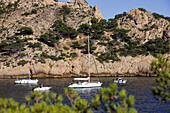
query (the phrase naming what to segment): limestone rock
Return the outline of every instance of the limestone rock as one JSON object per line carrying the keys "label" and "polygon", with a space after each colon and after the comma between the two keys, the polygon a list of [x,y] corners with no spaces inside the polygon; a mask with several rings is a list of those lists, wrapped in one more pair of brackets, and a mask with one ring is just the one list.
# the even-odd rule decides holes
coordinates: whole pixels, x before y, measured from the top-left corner
{"label": "limestone rock", "polygon": [[118,19],[118,28],[121,28],[130,30],[130,32],[128,32],[128,35],[132,37],[136,37],[140,38],[145,39],[146,42],[149,39],[153,39],[157,37],[161,38],[166,37],[170,37],[169,28],[169,21],[161,18],[159,19],[155,19],[152,14],[153,13],[141,11],[138,9],[135,8],[128,12],[127,15],[122,17]]}
{"label": "limestone rock", "polygon": [[101,12],[97,5],[95,5],[93,9],[94,13],[94,16],[99,19],[103,19]]}
{"label": "limestone rock", "polygon": [[[73,42],[78,41],[83,48],[86,44],[83,42],[87,40],[87,36],[81,34],[73,39],[73,40],[68,37],[60,39],[55,45],[55,47],[51,47],[37,40],[41,35],[48,32],[48,31],[56,20],[61,20],[73,28],[78,29],[80,25],[86,23],[90,24],[91,17],[95,17],[99,19],[103,19],[102,15],[97,5],[93,7],[95,8],[91,8],[85,0],[71,0],[66,3],[62,2],[56,2],[53,0],[20,0],[19,2],[18,9],[15,10],[6,14],[1,14],[2,18],[0,20],[0,37],[0,41],[5,40],[5,38],[14,35],[19,28],[27,26],[32,28],[34,32],[33,35],[23,36],[21,35],[18,37],[22,39],[27,38],[33,38],[29,42],[33,43],[40,42],[42,47],[41,50],[35,49],[33,50],[26,45],[24,51],[19,51],[15,54],[7,58],[3,56],[3,52],[0,53],[0,76],[8,76],[27,75],[31,72],[29,72],[28,63],[23,66],[18,66],[18,62],[21,60],[27,61],[26,55],[18,59],[18,54],[21,52],[26,53],[32,51],[38,56],[33,60],[35,69],[38,74],[42,73],[46,75],[59,76],[70,75],[87,76],[89,71],[88,64],[88,55],[81,52],[83,50],[72,48]],[[170,36],[170,25],[169,21],[161,18],[159,19],[155,19],[152,14],[153,13],[140,11],[140,10],[135,8],[129,12],[124,16],[117,19],[118,24],[117,28],[130,30],[127,35],[133,38],[142,38],[142,43],[146,43],[149,39],[153,39],[159,37],[167,40]],[[109,62],[100,63],[98,60],[94,62],[95,56],[91,55],[90,64],[91,66],[90,71],[93,76],[97,76],[97,71],[99,74],[110,75],[117,75],[117,74],[130,76],[131,75],[139,75],[143,74],[148,75],[150,72],[150,63],[154,57],[150,55],[148,56],[143,56],[139,55],[135,57],[128,56],[126,57],[118,57],[122,60],[113,63]],[[98,41],[94,42],[94,44],[97,48],[94,52],[99,54],[107,52],[107,47],[102,45],[97,45]],[[63,15],[59,12],[63,5],[67,5],[71,10],[70,14],[65,15],[65,21]],[[111,40],[112,38],[113,32],[109,32],[105,31],[103,36]],[[43,59],[45,63],[40,63],[40,57],[43,52],[48,54],[50,56]],[[18,0],[2,0],[5,5],[16,2]],[[30,14],[33,9],[37,9],[37,14]],[[60,59],[56,60],[51,60],[50,57],[59,57],[60,55]],[[77,57],[75,58],[70,55],[72,53],[76,53]],[[62,55],[67,56],[63,61]],[[23,15],[27,12],[30,15]],[[169,54],[167,54],[166,58],[169,58]],[[68,47],[68,50],[64,49]],[[34,70],[32,74],[35,74]],[[34,69],[31,67],[32,71]]]}

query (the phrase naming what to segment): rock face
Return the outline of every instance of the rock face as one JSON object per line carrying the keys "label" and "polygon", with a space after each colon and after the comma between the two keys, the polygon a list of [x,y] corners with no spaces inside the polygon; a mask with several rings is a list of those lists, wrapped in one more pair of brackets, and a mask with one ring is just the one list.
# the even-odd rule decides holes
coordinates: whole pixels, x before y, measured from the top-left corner
{"label": "rock face", "polygon": [[134,9],[127,13],[127,15],[121,18],[119,18],[118,22],[119,28],[130,29],[130,33],[129,31],[128,35],[134,37],[142,38],[146,39],[145,42],[149,40],[147,39],[161,38],[170,37],[170,32],[168,31],[170,28],[169,21],[161,18],[159,19],[155,19],[152,14],[153,13],[148,12],[144,12],[139,10],[139,9],[134,8]]}
{"label": "rock face", "polygon": [[[54,22],[54,21],[59,20],[64,20],[62,15],[64,14],[60,13],[60,8],[65,5],[70,6],[68,7],[72,10],[71,11],[65,18],[66,18],[65,23],[68,25],[73,27],[74,28],[78,28],[81,24],[85,23],[89,23],[92,17],[97,17],[95,18],[101,19],[103,18],[99,8],[93,8],[97,10],[94,10],[89,6],[85,0],[78,0],[68,1],[67,3],[61,2],[56,2],[53,0],[20,0],[18,3],[17,9],[14,11],[8,14],[8,17],[6,14],[2,14],[3,18],[0,19],[0,28],[4,29],[9,28],[6,30],[2,30],[2,32],[0,35],[10,36],[14,34],[18,29],[24,26],[27,26],[33,28],[34,31],[37,31],[33,34],[34,36],[32,37],[37,37],[41,35],[43,33],[47,32],[48,28],[50,28]],[[10,3],[14,3],[18,0],[5,0],[1,2],[7,5],[6,6]],[[30,12],[34,9],[36,9],[37,10],[37,14],[29,14],[25,16],[24,14],[28,13],[32,13]]]}
{"label": "rock face", "polygon": [[[98,76],[97,73],[98,70],[99,75],[100,74],[106,76],[110,76],[121,75],[132,76],[146,74],[143,76],[148,76],[150,72],[150,64],[153,59],[154,59],[153,56],[149,56],[145,57],[143,56],[139,56],[134,58],[129,56],[130,57],[123,57],[121,58],[121,62],[109,63],[105,63],[101,64],[100,62],[96,61],[95,61],[97,66],[97,70],[96,69],[93,58],[95,56],[91,56],[91,60],[90,58],[91,64],[91,72],[92,76]],[[35,64],[35,68],[37,73],[43,73],[47,75],[53,75],[64,76],[71,73],[75,75],[84,76],[88,75],[88,57],[87,55],[85,56],[79,57],[75,59],[72,61],[68,61],[60,60],[57,62],[49,61],[49,62],[45,64],[40,64],[42,63]],[[0,74],[1,76],[6,75],[27,75],[29,74],[29,70],[28,65],[26,65],[22,67],[22,66],[14,68],[6,68],[5,70],[3,69],[0,70]]]}
{"label": "rock face", "polygon": [[[97,5],[91,8],[85,0],[71,0],[66,3],[62,2],[56,2],[53,0],[14,0],[2,0],[3,5],[8,7],[9,3],[13,4],[18,2],[17,8],[8,13],[0,14],[0,25],[0,39],[1,43],[6,38],[15,35],[18,29],[25,26],[30,27],[35,31],[32,35],[21,35],[19,39],[28,38],[34,39],[28,42],[34,43],[38,42],[40,43],[37,39],[43,34],[48,32],[48,31],[56,20],[62,20],[66,24],[76,29],[78,29],[80,25],[85,23],[90,24],[91,18],[94,17],[98,19],[103,19],[102,15]],[[81,50],[76,48],[72,49],[72,42],[78,41],[81,45],[85,46],[83,42],[88,38],[82,34],[79,34],[76,39],[72,40],[68,38],[63,38],[59,40],[55,47],[51,47],[41,42],[42,47],[41,50],[33,49],[26,46],[24,51],[20,51],[16,54],[11,55],[8,59],[4,56],[3,52],[0,52],[0,78],[11,77],[11,78],[16,77],[20,75],[26,76],[30,73],[29,69],[29,65],[27,63],[23,66],[17,64],[21,60],[28,60],[27,56],[24,56],[21,58],[17,56],[21,52],[27,53],[33,51],[38,60],[33,60],[36,72],[40,75],[40,74],[51,75],[51,77],[76,76],[87,76],[88,72],[88,55],[81,52]],[[135,8],[133,9],[124,16],[117,19],[118,25],[116,28],[130,30],[127,34],[133,38],[137,37],[142,39],[144,43],[151,39],[159,37],[165,39],[169,39],[170,35],[170,25],[169,21],[161,18],[156,20],[150,12],[145,12]],[[141,75],[146,76],[150,75],[150,64],[154,57],[150,55],[146,56],[139,55],[135,57],[128,56],[126,57],[119,57],[121,61],[116,61],[112,63],[105,63],[107,62],[100,63],[97,59],[94,63],[95,56],[91,55],[91,72],[92,76],[97,76],[96,65],[99,74],[106,76],[124,75],[129,76]],[[76,53],[77,57],[70,58],[68,57],[62,61],[61,59],[56,61],[49,58],[45,59],[45,63],[41,63],[39,62],[41,55],[43,52],[49,55],[58,57],[63,55],[67,56],[67,54]],[[97,45],[98,41],[93,43],[97,47],[95,51],[101,53],[107,51],[105,46]],[[70,12],[68,15],[61,14],[60,9],[65,5],[72,10]],[[103,36],[107,37],[108,39],[112,39],[111,35],[114,33],[105,31]],[[36,9],[38,13],[32,14],[31,12]],[[167,53],[166,57],[170,56]],[[30,68],[33,70],[33,67]]]}
{"label": "rock face", "polygon": [[95,5],[93,9],[94,11],[94,15],[96,18],[103,19],[101,12],[97,5]]}

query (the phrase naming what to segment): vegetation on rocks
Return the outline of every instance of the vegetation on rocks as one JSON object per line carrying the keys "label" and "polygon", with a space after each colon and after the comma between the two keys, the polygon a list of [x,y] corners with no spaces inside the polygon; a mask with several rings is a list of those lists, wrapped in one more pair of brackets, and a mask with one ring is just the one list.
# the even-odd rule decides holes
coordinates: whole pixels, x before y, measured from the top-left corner
{"label": "vegetation on rocks", "polygon": [[20,0],[18,0],[13,3],[9,2],[8,5],[5,6],[3,2],[0,1],[0,15],[7,13],[9,13],[16,10],[18,6],[18,4]]}
{"label": "vegetation on rocks", "polygon": [[[150,54],[156,57],[157,54],[164,54],[169,52],[169,39],[165,40],[167,39],[157,38],[148,40],[146,43],[142,44],[141,43],[142,39],[140,38],[133,38],[127,35],[127,33],[131,30],[121,29],[116,29],[117,24],[115,20],[116,19],[109,19],[108,22],[100,22],[103,20],[98,21],[97,19],[93,18],[92,20],[92,24],[91,26],[84,24],[82,24],[78,30],[80,33],[84,33],[85,35],[90,34],[91,38],[91,39],[94,42],[98,40],[99,42],[96,44],[104,46],[107,48],[105,53],[93,53],[98,56],[97,57],[96,59],[100,62],[107,62],[111,61],[112,62],[116,61],[120,61],[120,58],[117,56],[130,56],[135,57],[138,55],[144,55],[146,56]],[[105,40],[106,38],[102,36],[104,30],[106,31],[110,30],[114,33],[111,35],[112,39],[113,40]],[[82,48],[82,46],[78,45],[78,42],[75,42],[77,43],[73,46],[76,48]],[[152,28],[154,28],[157,26],[153,25]]]}
{"label": "vegetation on rocks", "polygon": [[20,32],[15,34],[17,35],[32,35],[33,33],[33,31],[31,27],[21,27],[23,28],[16,30]]}
{"label": "vegetation on rocks", "polygon": [[63,16],[63,21],[66,21],[66,15],[68,15],[71,11],[71,9],[66,5],[64,5],[64,7],[63,5],[61,9],[60,7],[60,12]]}
{"label": "vegetation on rocks", "polygon": [[[36,62],[46,63],[46,59],[50,59],[58,64],[58,60],[63,60],[68,63],[73,61],[80,62],[75,58],[85,56],[87,53],[87,37],[89,34],[90,40],[90,51],[93,56],[103,65],[120,61],[124,63],[123,58],[129,56],[136,57],[140,55],[142,59],[145,56],[152,56],[156,57],[157,54],[169,54],[169,22],[162,19],[167,19],[169,18],[153,13],[153,14],[146,11],[145,9],[141,8],[136,9],[136,8],[129,12],[124,12],[115,16],[115,18],[111,18],[107,20],[103,19],[100,10],[96,6],[93,8],[90,7],[85,0],[75,0],[71,2],[64,3],[56,1],[51,0],[51,1],[46,0],[38,2],[26,0],[19,0],[12,2],[6,1],[4,0],[0,2],[1,29],[0,27],[0,56],[5,56],[0,59],[2,62],[2,67],[0,67],[5,69],[5,64],[8,62],[12,62],[26,59],[26,56],[20,57],[19,53],[26,53],[30,51],[37,53]],[[17,62],[11,65],[18,66]]]}
{"label": "vegetation on rocks", "polygon": [[164,17],[164,16],[157,13],[153,13],[152,15],[157,19],[158,19],[162,18],[167,20],[170,21],[170,17]]}
{"label": "vegetation on rocks", "polygon": [[54,32],[59,33],[61,37],[69,38],[73,39],[76,38],[77,34],[78,36],[78,31],[72,27],[70,27],[65,24],[60,20],[56,20],[53,25],[52,28],[53,26]]}
{"label": "vegetation on rocks", "polygon": [[147,12],[146,9],[142,8],[137,8],[140,10],[144,12]]}
{"label": "vegetation on rocks", "polygon": [[26,43],[27,39],[21,39],[17,36],[13,35],[15,36],[7,37],[8,40],[4,41],[1,41],[0,46],[0,50],[4,55],[8,55],[9,56],[18,52],[19,51],[21,51],[25,49],[24,47],[25,45],[25,41]]}

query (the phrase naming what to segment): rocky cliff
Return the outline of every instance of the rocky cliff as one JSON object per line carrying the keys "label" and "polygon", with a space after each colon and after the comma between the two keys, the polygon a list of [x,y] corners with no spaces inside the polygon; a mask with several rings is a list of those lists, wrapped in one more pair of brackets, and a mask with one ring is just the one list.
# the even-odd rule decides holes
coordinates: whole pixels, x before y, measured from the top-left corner
{"label": "rocky cliff", "polygon": [[[132,30],[127,34],[130,36],[142,38],[146,39],[145,42],[147,42],[149,38],[150,39],[159,38],[157,37],[165,38],[170,37],[170,33],[169,29],[170,29],[169,21],[162,18],[158,19],[154,18],[153,13],[147,12],[142,11],[136,8],[135,8],[128,12],[126,16],[123,17],[118,20],[119,26],[117,27],[121,28],[128,29]],[[132,16],[129,16],[130,15]]]}
{"label": "rocky cliff", "polygon": [[0,35],[1,39],[0,48],[0,75],[3,79],[9,77],[14,78],[20,75],[26,76],[30,73],[27,54],[30,53],[35,69],[39,76],[54,77],[82,76],[86,76],[88,72],[87,38],[86,34],[90,32],[91,54],[91,72],[92,76],[97,76],[97,69],[99,74],[106,76],[113,76],[117,75],[128,76],[134,76],[138,75],[147,76],[151,75],[150,68],[150,63],[159,53],[164,54],[166,58],[169,58],[169,48],[170,26],[168,19],[140,9],[133,9],[127,13],[120,14],[114,17],[115,19],[104,20],[98,6],[90,7],[85,0],[71,0],[66,3],[62,2],[57,2],[53,0],[2,0],[0,3]]}

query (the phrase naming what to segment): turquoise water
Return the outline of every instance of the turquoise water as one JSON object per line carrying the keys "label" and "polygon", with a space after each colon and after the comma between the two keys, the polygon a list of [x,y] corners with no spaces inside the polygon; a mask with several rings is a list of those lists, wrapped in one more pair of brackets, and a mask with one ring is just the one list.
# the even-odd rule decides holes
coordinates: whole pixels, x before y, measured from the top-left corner
{"label": "turquoise water", "polygon": [[[123,88],[127,90],[128,94],[131,94],[135,96],[135,107],[138,111],[140,113],[144,113],[142,112],[149,113],[170,113],[170,102],[166,103],[162,103],[154,99],[151,88],[156,85],[154,77],[125,77],[123,78],[127,80],[127,84],[125,85],[119,85],[119,90]],[[48,86],[52,87],[51,92],[55,92],[55,93],[64,95],[64,88],[68,88],[67,87],[72,80],[72,78],[59,78],[57,79],[47,78],[45,79],[39,79],[39,83],[35,85],[18,85],[14,84],[15,79],[0,79],[0,98],[14,98],[15,100],[16,101],[20,103],[25,103],[25,97],[26,95],[30,95],[30,90],[31,92],[33,88],[38,86],[42,83],[45,85],[43,86]],[[100,88],[88,88],[86,89],[75,89],[82,98],[87,100],[89,101],[96,95],[94,94],[99,94]],[[103,82],[103,86],[101,87],[105,87],[109,86],[110,83],[112,83],[114,78],[112,77],[101,77],[101,81]],[[98,78],[93,77],[90,79],[94,80],[98,80]]]}

